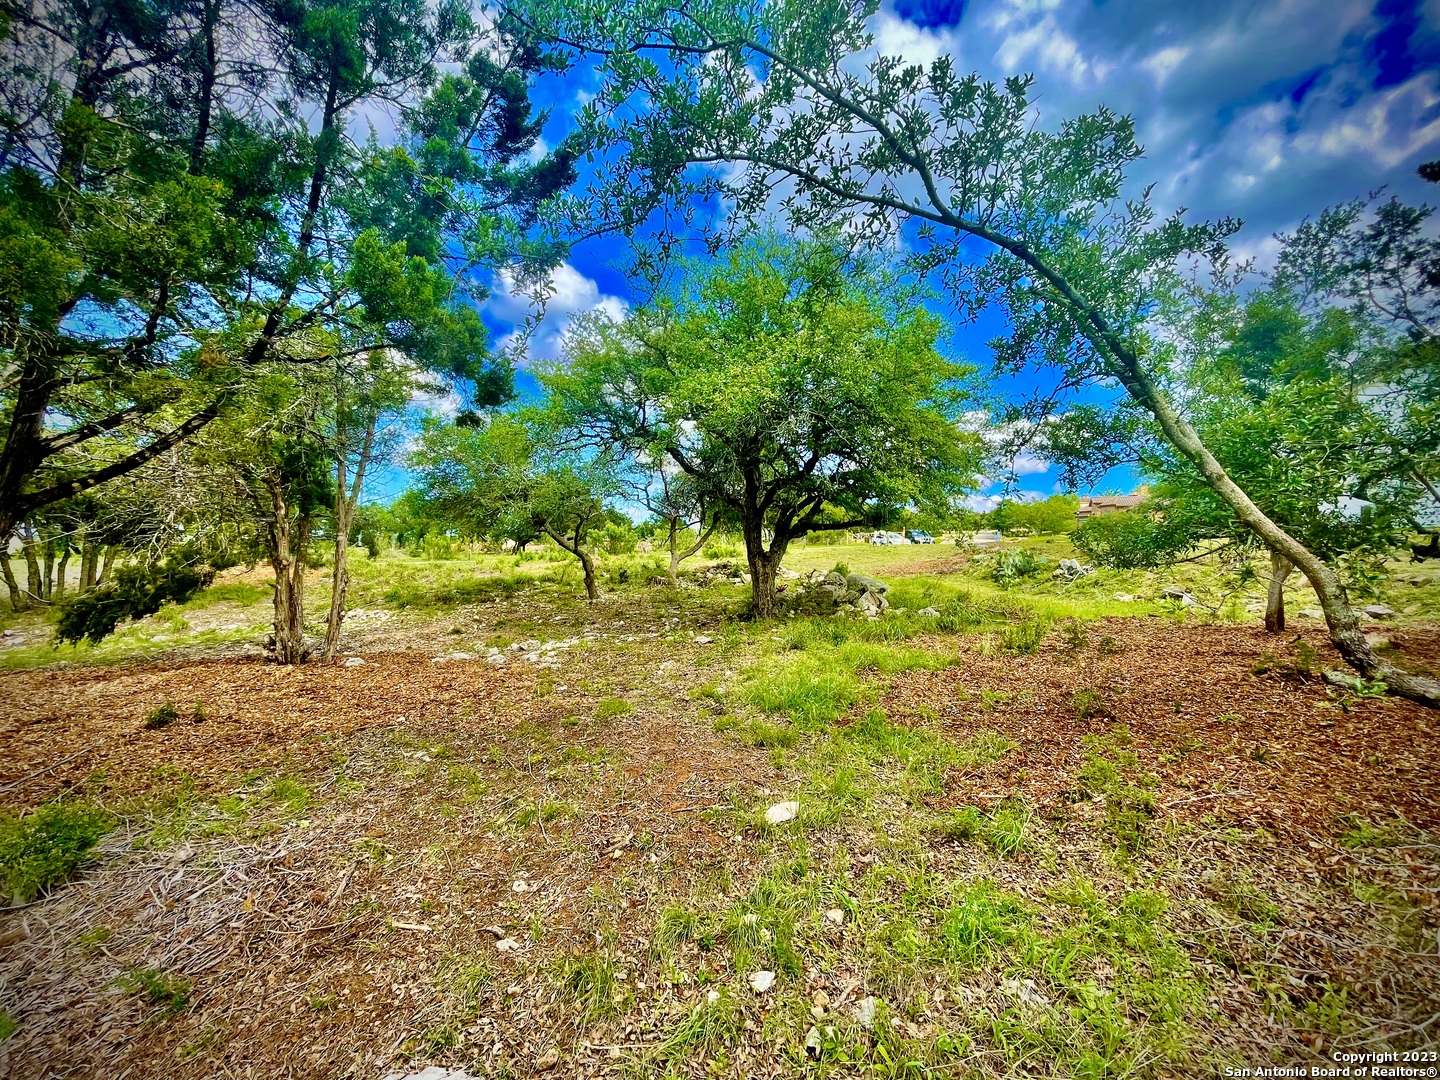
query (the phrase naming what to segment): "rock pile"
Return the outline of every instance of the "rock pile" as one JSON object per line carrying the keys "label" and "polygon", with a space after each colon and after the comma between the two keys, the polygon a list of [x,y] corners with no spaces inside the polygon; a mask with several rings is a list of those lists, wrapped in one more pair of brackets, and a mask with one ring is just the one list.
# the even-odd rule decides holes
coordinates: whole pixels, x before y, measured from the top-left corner
{"label": "rock pile", "polygon": [[886,597],[889,587],[887,583],[864,575],[853,573],[843,576],[835,570],[824,576],[819,586],[820,590],[829,594],[833,599],[838,611],[852,611],[868,617],[877,617],[890,606]]}

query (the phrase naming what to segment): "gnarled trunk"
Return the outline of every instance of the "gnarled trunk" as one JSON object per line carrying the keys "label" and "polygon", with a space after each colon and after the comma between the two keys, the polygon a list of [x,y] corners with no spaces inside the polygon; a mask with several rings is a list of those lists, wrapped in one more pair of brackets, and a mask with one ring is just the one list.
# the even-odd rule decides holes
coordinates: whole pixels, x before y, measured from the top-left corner
{"label": "gnarled trunk", "polygon": [[1284,583],[1294,568],[1292,563],[1281,554],[1271,551],[1271,575],[1268,588],[1265,624],[1267,632],[1274,634],[1283,632],[1285,628]]}

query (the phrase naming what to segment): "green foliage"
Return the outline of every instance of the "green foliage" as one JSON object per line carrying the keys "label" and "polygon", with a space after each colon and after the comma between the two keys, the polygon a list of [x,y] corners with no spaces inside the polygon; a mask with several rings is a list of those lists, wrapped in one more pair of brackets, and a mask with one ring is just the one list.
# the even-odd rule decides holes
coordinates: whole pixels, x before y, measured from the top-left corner
{"label": "green foliage", "polygon": [[1187,532],[1176,529],[1142,509],[1132,510],[1088,518],[1071,533],[1071,542],[1094,565],[1118,569],[1152,568],[1165,565],[1194,545],[1194,540]]}
{"label": "green foliage", "polygon": [[91,848],[114,827],[113,815],[85,803],[68,801],[45,804],[24,817],[0,812],[0,880],[11,903],[22,904],[69,878],[85,861]]}
{"label": "green foliage", "polygon": [[1003,587],[1011,587],[1025,580],[1044,576],[1049,570],[1051,561],[1027,548],[1014,548],[1001,551],[995,557],[988,569],[989,576]]}
{"label": "green foliage", "polygon": [[158,706],[145,717],[143,725],[146,729],[153,730],[163,728],[176,721],[180,717],[173,702],[168,701]]}
{"label": "green foliage", "polygon": [[62,609],[56,630],[57,640],[74,643],[83,640],[96,644],[112,632],[121,620],[154,615],[167,600],[183,605],[209,584],[215,575],[213,569],[191,565],[177,555],[161,564],[138,564],[119,568],[113,583],[73,597]]}
{"label": "green foliage", "polygon": [[1131,741],[1129,731],[1122,724],[1104,736],[1087,736],[1084,741],[1085,759],[1078,777],[1082,789],[1103,797],[1106,811],[1104,829],[1120,855],[1126,857],[1138,855],[1149,843],[1150,823],[1157,810],[1153,791],[1157,778],[1140,768],[1138,757],[1127,748]]}
{"label": "green foliage", "polygon": [[[972,479],[979,462],[979,442],[954,423],[966,398],[958,382],[969,371],[945,359],[934,347],[939,325],[895,283],[890,268],[850,258],[835,244],[770,237],[735,248],[725,261],[693,267],[679,290],[617,325],[601,317],[584,322],[570,337],[567,361],[541,374],[559,425],[587,445],[617,449],[639,463],[666,460],[682,469],[713,502],[736,515],[750,544],[771,530],[770,552],[782,554],[792,539],[815,530],[837,529],[894,505],[942,503]],[[769,615],[774,597],[755,593],[756,613]],[[762,477],[760,490],[747,497],[747,478]]]}
{"label": "green foliage", "polygon": [[596,720],[605,720],[628,714],[633,710],[630,703],[620,698],[606,698],[597,703],[595,711]]}
{"label": "green foliage", "polygon": [[188,1004],[193,988],[191,981],[158,969],[134,969],[118,976],[114,981],[115,986],[125,992],[145,998],[150,1004],[158,1008],[163,1017],[173,1016],[183,1011]]}
{"label": "green foliage", "polygon": [[1078,496],[1071,494],[1056,494],[1042,500],[1029,501],[1004,500],[986,516],[987,525],[1009,533],[1021,528],[1039,536],[1066,533],[1075,529],[1080,501]]}

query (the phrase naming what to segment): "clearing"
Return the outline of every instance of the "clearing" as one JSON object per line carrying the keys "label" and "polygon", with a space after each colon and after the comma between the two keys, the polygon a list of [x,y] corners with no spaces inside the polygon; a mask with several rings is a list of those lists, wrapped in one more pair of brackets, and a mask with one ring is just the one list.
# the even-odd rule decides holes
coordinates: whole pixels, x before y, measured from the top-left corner
{"label": "clearing", "polygon": [[[1067,585],[1042,575],[1002,589],[977,560],[950,548],[799,547],[786,565],[799,572],[842,564],[888,579],[896,612],[877,620],[797,617],[762,626],[739,620],[746,590],[724,570],[692,575],[679,591],[651,583],[659,562],[639,555],[607,559],[602,602],[581,603],[572,566],[532,555],[359,559],[345,666],[282,669],[253,656],[269,611],[263,574],[233,572],[190,604],[128,627],[101,646],[52,650],[41,619],[9,617],[1,656],[0,797],[20,814],[58,798],[103,808],[112,827],[73,879],[0,915],[0,1073],[15,1077],[379,1077],[438,1064],[483,1076],[1214,1076],[1231,1066],[1323,1064],[1334,1054],[1433,1049],[1440,1026],[1440,785],[1435,714],[1400,700],[1336,691],[1317,672],[1336,662],[1318,622],[1301,616],[1283,637],[1253,625],[1258,586],[1236,593],[1201,563],[1162,576],[1103,572]],[[1381,597],[1398,613],[1380,628],[1405,663],[1440,665],[1437,572],[1399,565]],[[1193,607],[1158,599],[1168,583],[1192,591]],[[1065,541],[1026,541],[1052,558],[1071,554]]]}

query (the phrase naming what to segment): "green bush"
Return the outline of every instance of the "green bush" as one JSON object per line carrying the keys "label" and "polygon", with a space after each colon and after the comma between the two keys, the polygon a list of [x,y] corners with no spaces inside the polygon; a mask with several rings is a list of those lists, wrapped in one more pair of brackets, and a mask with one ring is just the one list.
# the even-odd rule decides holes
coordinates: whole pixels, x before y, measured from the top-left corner
{"label": "green bush", "polygon": [[113,582],[75,597],[62,607],[56,630],[58,641],[75,643],[85,639],[97,644],[112,632],[122,620],[153,615],[169,600],[179,604],[186,603],[213,580],[215,570],[209,567],[186,564],[178,554],[162,564],[125,566],[119,570]]}
{"label": "green bush", "polygon": [[1117,569],[1138,569],[1159,567],[1172,561],[1192,545],[1186,536],[1140,510],[1133,510],[1088,518],[1071,535],[1072,544],[1094,565]]}
{"label": "green bush", "polygon": [[81,802],[57,802],[44,805],[24,817],[0,812],[0,873],[5,893],[14,904],[28,903],[43,891],[66,880],[83,864],[90,850],[114,825],[113,816],[99,808]]}

